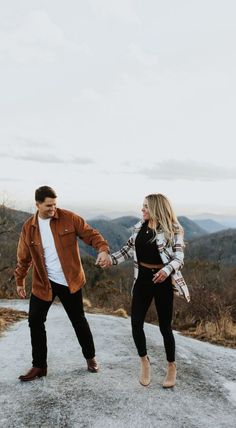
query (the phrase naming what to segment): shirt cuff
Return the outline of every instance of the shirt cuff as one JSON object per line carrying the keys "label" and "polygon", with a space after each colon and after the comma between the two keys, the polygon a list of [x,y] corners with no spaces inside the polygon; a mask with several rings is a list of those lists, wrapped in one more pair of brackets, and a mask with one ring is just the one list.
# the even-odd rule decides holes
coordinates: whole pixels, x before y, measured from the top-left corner
{"label": "shirt cuff", "polygon": [[19,278],[15,279],[16,282],[16,286],[19,287],[24,287],[25,285],[25,279]]}
{"label": "shirt cuff", "polygon": [[117,265],[118,263],[116,258],[112,255],[111,254],[112,263],[113,265]]}
{"label": "shirt cuff", "polygon": [[110,254],[110,252],[109,247],[105,246],[103,246],[99,248],[98,253],[105,252],[108,254]]}
{"label": "shirt cuff", "polygon": [[171,265],[170,264],[166,265],[164,268],[160,269],[165,272],[168,276],[173,272],[173,269]]}

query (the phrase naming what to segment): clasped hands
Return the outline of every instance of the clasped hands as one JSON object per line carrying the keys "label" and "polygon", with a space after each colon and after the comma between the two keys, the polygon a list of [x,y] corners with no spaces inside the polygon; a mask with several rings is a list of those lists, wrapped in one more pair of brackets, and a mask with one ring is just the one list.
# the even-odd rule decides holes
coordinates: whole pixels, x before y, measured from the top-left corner
{"label": "clasped hands", "polygon": [[108,267],[112,266],[112,259],[110,255],[107,252],[103,251],[99,253],[96,260],[95,265],[100,266],[102,268],[108,268]]}

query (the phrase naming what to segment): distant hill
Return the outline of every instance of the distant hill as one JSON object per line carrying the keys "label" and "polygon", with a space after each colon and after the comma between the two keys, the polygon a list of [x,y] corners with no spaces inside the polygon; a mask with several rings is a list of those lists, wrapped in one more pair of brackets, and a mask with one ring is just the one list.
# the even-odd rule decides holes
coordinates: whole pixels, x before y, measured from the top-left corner
{"label": "distant hill", "polygon": [[8,218],[10,218],[13,222],[18,223],[23,222],[33,214],[31,213],[6,207],[5,207],[1,205],[0,208],[2,210],[2,214],[5,209],[5,212]]}
{"label": "distant hill", "polygon": [[128,229],[132,228],[140,219],[140,218],[132,216],[124,216],[111,220],[112,224],[119,225],[123,226]]}
{"label": "distant hill", "polygon": [[204,236],[194,240],[189,243],[186,247],[185,253],[186,255],[186,260],[190,259],[193,260],[193,259],[205,261],[219,261],[223,264],[227,264],[236,265],[236,229],[229,229]]}
{"label": "distant hill", "polygon": [[202,236],[206,235],[208,232],[193,221],[188,218],[184,216],[179,216],[178,219],[180,223],[184,229],[185,234],[184,236],[185,240],[189,241]]}
{"label": "distant hill", "polygon": [[[116,251],[124,245],[132,232],[132,228],[139,220],[139,218],[134,216],[124,216],[114,219],[92,219],[88,221],[90,225],[100,231],[109,244],[112,252]],[[4,210],[9,223],[16,233],[10,236],[6,234],[2,235],[1,241],[8,239],[13,240],[13,241],[18,239],[18,235],[21,229],[23,222],[32,214],[12,209],[6,207],[2,207]],[[193,221],[182,215],[179,220],[185,231],[185,240],[189,241],[207,234],[207,232]],[[96,252],[91,247],[86,245],[80,240],[81,256],[90,255],[95,256]]]}
{"label": "distant hill", "polygon": [[109,217],[105,215],[97,215],[99,216],[95,216],[88,220],[89,224],[91,221],[104,220],[110,220],[110,217]]}
{"label": "distant hill", "polygon": [[211,213],[204,213],[200,214],[194,215],[189,215],[188,218],[191,218],[193,221],[210,219],[215,221],[225,226],[227,227],[225,228],[236,228],[236,216],[234,215],[215,214]]}
{"label": "distant hill", "polygon": [[32,214],[22,211],[9,208],[4,205],[0,204],[0,235],[4,238],[8,236],[2,231],[6,230],[10,230],[9,229],[14,232],[20,232],[22,226],[25,220],[31,216]]}
{"label": "distant hill", "polygon": [[[124,216],[109,221],[103,220],[90,220],[89,224],[100,231],[109,244],[112,252],[116,251],[122,247],[126,242],[132,232],[132,227],[140,220],[138,217],[130,216]],[[185,240],[189,241],[207,234],[206,230],[203,229],[194,222],[186,217],[183,216],[178,218],[185,231]],[[83,255],[87,254],[95,256],[96,252],[90,247],[84,244],[80,241],[81,254]]]}
{"label": "distant hill", "polygon": [[[90,220],[89,223],[92,227],[98,230],[104,237],[108,242],[112,252],[117,251],[120,247],[124,245],[130,235],[130,231],[124,226],[118,222],[117,223],[112,220]],[[86,245],[80,240],[80,247],[82,251],[81,254],[85,254],[85,253],[90,255],[95,256],[96,252],[94,249]]]}
{"label": "distant hill", "polygon": [[218,232],[218,231],[227,229],[227,226],[216,221],[211,219],[201,219],[197,220],[194,220],[194,222],[204,229],[209,233],[213,233]]}

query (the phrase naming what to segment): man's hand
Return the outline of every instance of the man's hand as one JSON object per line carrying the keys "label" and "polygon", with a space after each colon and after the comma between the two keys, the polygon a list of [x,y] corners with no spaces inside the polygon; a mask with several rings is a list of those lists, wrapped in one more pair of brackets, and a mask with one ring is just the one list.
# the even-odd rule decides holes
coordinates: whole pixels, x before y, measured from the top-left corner
{"label": "man's hand", "polygon": [[95,265],[100,266],[102,268],[106,268],[111,266],[112,264],[112,260],[110,255],[104,251],[98,254],[97,259],[95,263]]}
{"label": "man's hand", "polygon": [[160,283],[164,281],[167,277],[168,275],[162,270],[159,271],[155,274],[153,276],[153,282],[156,283]]}
{"label": "man's hand", "polygon": [[18,296],[22,299],[26,298],[26,295],[25,286],[17,286],[17,292]]}

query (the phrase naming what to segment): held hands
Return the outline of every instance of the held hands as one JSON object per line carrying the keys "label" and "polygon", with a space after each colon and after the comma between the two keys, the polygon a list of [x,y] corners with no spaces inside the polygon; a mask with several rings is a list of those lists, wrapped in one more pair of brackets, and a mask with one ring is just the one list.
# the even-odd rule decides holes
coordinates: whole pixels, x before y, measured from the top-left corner
{"label": "held hands", "polygon": [[155,275],[154,273],[152,281],[155,283],[160,283],[164,281],[167,277],[168,275],[162,270],[158,271]]}
{"label": "held hands", "polygon": [[111,266],[112,265],[112,261],[111,256],[107,253],[103,251],[98,254],[97,259],[95,263],[95,265],[100,266],[102,268],[107,268]]}
{"label": "held hands", "polygon": [[26,295],[25,286],[17,286],[17,292],[18,296],[22,299],[26,298]]}

